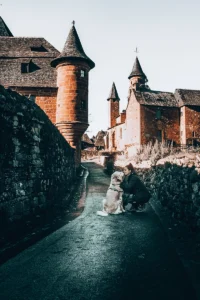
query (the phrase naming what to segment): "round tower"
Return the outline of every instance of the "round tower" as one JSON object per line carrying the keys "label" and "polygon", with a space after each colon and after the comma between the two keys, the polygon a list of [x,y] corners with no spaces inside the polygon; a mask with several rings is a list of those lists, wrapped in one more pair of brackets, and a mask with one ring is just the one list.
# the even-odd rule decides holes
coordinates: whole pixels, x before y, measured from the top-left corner
{"label": "round tower", "polygon": [[88,86],[89,72],[95,65],[93,61],[85,54],[73,22],[73,25],[70,31],[62,52],[58,57],[51,62],[51,66],[56,68],[57,72],[57,84],[58,88],[56,114],[56,125],[59,130],[72,147],[76,148],[76,165],[80,165],[81,155],[81,137],[89,125],[88,122]]}
{"label": "round tower", "polygon": [[134,88],[136,90],[141,87],[144,87],[148,81],[148,80],[144,72],[143,71],[139,61],[137,57],[136,57],[131,74],[129,75],[128,79],[130,79],[130,87]]}
{"label": "round tower", "polygon": [[116,124],[116,119],[119,115],[119,104],[120,98],[119,98],[117,90],[114,81],[113,83],[110,94],[107,100],[109,101],[108,111],[109,117],[109,128],[111,128],[115,126]]}

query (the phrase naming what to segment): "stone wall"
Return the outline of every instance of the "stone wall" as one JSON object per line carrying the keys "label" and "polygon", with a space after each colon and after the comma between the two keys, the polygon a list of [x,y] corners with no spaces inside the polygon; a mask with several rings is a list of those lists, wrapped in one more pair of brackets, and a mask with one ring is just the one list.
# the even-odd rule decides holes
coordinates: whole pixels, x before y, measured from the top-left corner
{"label": "stone wall", "polygon": [[6,90],[0,85],[0,189],[0,225],[19,220],[27,216],[34,215],[47,210],[56,205],[60,205],[69,200],[71,187],[75,177],[74,151],[59,132],[46,115],[36,104],[26,98],[10,90]]}
{"label": "stone wall", "polygon": [[189,226],[194,229],[200,229],[200,156],[197,154],[180,154],[173,157],[164,159],[159,161],[156,166],[148,170],[142,169],[137,169],[137,171],[143,179],[152,194],[155,201],[160,201],[162,205],[169,209],[173,217],[188,223]]}
{"label": "stone wall", "polygon": [[125,165],[132,163],[138,175],[144,182],[151,193],[153,201],[158,201],[171,212],[172,216],[187,223],[189,227],[195,230],[200,229],[200,153],[183,153],[181,152],[159,160],[156,165],[152,167],[150,161],[143,161],[138,164],[133,160],[129,160],[124,157],[124,155],[116,155],[113,159],[113,163],[115,170],[122,170]]}

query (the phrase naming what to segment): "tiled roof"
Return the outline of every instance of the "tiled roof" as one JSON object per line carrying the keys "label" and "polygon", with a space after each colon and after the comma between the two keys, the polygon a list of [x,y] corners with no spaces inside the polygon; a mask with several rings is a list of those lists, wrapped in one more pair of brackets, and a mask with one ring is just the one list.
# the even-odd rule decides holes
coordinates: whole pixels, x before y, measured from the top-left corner
{"label": "tiled roof", "polygon": [[113,101],[117,101],[115,100],[119,101],[120,99],[118,95],[118,94],[114,81],[108,98],[107,97],[108,102],[111,98]]}
{"label": "tiled roof", "polygon": [[179,106],[185,106],[183,105],[194,106],[200,106],[200,90],[190,90],[180,89],[176,89],[175,92],[175,96],[176,98],[179,102]]}
{"label": "tiled roof", "polygon": [[[28,87],[56,87],[56,83],[57,75],[55,69],[51,67],[50,62],[60,53],[54,47],[43,38],[5,37],[0,37],[0,84],[1,84],[7,87],[9,86]],[[22,73],[21,68],[23,63],[29,64],[30,62],[33,67],[31,71],[27,73]]]}
{"label": "tiled roof", "polygon": [[0,37],[0,58],[4,58],[31,57],[51,57],[52,59],[58,56],[60,52],[56,49],[48,42],[43,38],[39,38],[19,37]]}
{"label": "tiled roof", "polygon": [[13,35],[7,26],[1,16],[0,18],[0,36],[6,36],[10,37],[8,36],[12,37]]}
{"label": "tiled roof", "polygon": [[134,91],[136,99],[140,104],[147,105],[156,106],[179,107],[179,102],[175,97],[173,93],[167,92],[156,91],[142,92],[136,92]]}
{"label": "tiled roof", "polygon": [[93,61],[86,55],[84,51],[80,40],[75,27],[73,25],[69,33],[67,40],[61,53],[57,58],[52,61],[51,65],[54,67],[56,67],[59,63],[70,59],[71,60],[77,59],[77,58],[87,62],[89,64],[90,68],[94,68],[95,65]]}
{"label": "tiled roof", "polygon": [[81,141],[86,142],[86,143],[94,145],[94,144],[88,136],[86,132],[85,134],[83,134]]}
{"label": "tiled roof", "polygon": [[51,58],[33,58],[32,63],[36,70],[29,73],[21,73],[21,63],[29,63],[31,59],[25,58],[27,59],[21,58],[16,58],[14,59],[0,59],[0,84],[6,87],[12,86],[25,87],[56,87],[56,81],[57,77],[56,70],[50,66]]}
{"label": "tiled roof", "polygon": [[142,68],[139,61],[137,57],[136,56],[135,62],[133,66],[132,72],[131,73],[128,78],[129,79],[135,76],[141,76],[148,81],[146,76],[142,69]]}

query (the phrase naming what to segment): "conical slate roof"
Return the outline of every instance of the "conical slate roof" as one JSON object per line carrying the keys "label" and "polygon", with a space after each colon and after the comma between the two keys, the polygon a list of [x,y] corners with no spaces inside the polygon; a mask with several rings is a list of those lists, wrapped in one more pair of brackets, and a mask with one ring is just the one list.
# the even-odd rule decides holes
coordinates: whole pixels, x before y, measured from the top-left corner
{"label": "conical slate roof", "polygon": [[11,37],[13,37],[13,35],[3,20],[1,16],[0,19],[0,36]]}
{"label": "conical slate roof", "polygon": [[113,101],[119,101],[120,99],[118,95],[118,93],[116,89],[115,83],[113,81],[113,83],[109,97],[107,98],[108,102],[111,98]]}
{"label": "conical slate roof", "polygon": [[131,73],[128,78],[129,79],[135,76],[140,76],[147,80],[147,78],[143,71],[139,61],[137,57],[136,57],[134,65]]}
{"label": "conical slate roof", "polygon": [[89,65],[91,69],[94,68],[95,64],[85,53],[83,49],[82,45],[76,30],[75,26],[73,25],[69,33],[67,40],[61,53],[58,57],[51,62],[51,66],[54,67],[56,67],[60,62],[67,61],[68,59],[72,60],[79,59],[86,61]]}

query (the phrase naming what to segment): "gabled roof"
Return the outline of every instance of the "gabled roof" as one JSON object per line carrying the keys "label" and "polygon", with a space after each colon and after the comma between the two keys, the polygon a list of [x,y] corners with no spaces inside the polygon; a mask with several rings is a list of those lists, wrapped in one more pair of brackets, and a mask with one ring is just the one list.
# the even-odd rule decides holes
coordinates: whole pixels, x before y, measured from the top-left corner
{"label": "gabled roof", "polygon": [[200,106],[200,90],[190,90],[180,89],[176,89],[175,92],[175,96],[178,102],[179,102],[179,106],[185,106],[183,105],[194,106]]}
{"label": "gabled roof", "polygon": [[136,57],[133,67],[132,71],[128,78],[129,79],[135,76],[139,76],[143,77],[146,81],[148,81],[146,76],[142,69],[142,68],[139,61],[137,57]]}
{"label": "gabled roof", "polygon": [[86,143],[89,144],[94,145],[94,144],[88,136],[87,132],[86,134],[85,132],[82,137],[81,141]]}
{"label": "gabled roof", "polygon": [[0,36],[14,37],[13,36],[13,35],[7,26],[1,16],[0,18]]}
{"label": "gabled roof", "polygon": [[107,99],[108,101],[112,99],[114,101],[119,101],[120,99],[118,95],[118,94],[114,81],[108,98]]}
{"label": "gabled roof", "polygon": [[53,60],[51,64],[53,68],[54,67],[55,67],[60,63],[64,61],[68,60],[80,59],[87,62],[92,70],[92,67],[93,69],[95,65],[94,63],[85,53],[82,46],[81,42],[77,33],[75,26],[73,25],[69,33],[67,40],[61,53],[57,58]]}
{"label": "gabled roof", "polygon": [[179,107],[179,101],[176,99],[174,94],[169,92],[153,91],[146,92],[142,92],[134,91],[136,99],[140,104],[147,105],[155,106],[172,107]]}

